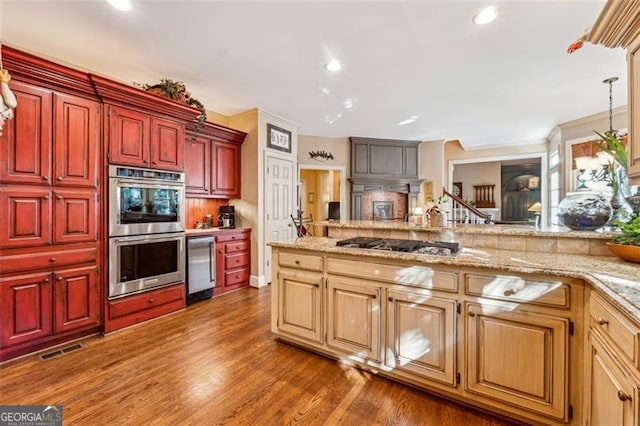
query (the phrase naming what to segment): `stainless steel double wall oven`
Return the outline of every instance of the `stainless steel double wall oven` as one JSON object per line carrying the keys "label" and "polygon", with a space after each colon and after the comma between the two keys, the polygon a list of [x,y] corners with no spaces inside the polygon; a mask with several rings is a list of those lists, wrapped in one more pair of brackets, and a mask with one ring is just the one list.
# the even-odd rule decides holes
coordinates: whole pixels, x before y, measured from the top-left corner
{"label": "stainless steel double wall oven", "polygon": [[184,172],[165,171],[110,165],[109,170],[109,299],[145,291],[184,280],[185,276],[185,182]]}

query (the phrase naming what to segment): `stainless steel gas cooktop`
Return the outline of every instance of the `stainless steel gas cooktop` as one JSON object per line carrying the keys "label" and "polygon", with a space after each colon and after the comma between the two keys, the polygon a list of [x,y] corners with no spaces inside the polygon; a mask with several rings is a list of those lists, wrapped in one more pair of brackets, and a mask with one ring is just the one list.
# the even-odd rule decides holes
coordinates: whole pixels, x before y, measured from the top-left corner
{"label": "stainless steel gas cooktop", "polygon": [[426,241],[382,238],[366,237],[357,237],[344,240],[341,240],[336,243],[337,246],[355,248],[390,251],[413,253],[428,254],[446,256],[453,256],[457,254],[461,248],[459,242]]}

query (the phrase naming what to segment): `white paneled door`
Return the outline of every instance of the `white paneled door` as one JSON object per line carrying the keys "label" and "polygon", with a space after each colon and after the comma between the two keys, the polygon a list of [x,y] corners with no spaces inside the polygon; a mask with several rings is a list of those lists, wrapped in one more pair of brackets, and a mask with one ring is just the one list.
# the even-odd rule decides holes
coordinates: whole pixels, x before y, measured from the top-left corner
{"label": "white paneled door", "polygon": [[[276,157],[267,156],[266,161],[265,195],[264,193],[265,205],[265,244],[275,241],[284,241],[291,240],[295,235],[295,230],[290,215],[294,214],[294,196],[295,194],[294,165],[293,161],[288,160]],[[267,245],[265,248],[264,270],[266,279],[271,282],[271,247]]]}

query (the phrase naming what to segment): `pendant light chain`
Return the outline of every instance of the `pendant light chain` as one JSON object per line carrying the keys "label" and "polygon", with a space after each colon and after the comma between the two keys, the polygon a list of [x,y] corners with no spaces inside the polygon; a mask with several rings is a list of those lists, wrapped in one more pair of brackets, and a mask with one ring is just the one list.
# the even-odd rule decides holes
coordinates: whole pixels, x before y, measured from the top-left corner
{"label": "pendant light chain", "polygon": [[603,79],[603,83],[607,83],[609,86],[609,130],[605,133],[609,135],[610,135],[614,134],[613,125],[612,126],[613,121],[612,102],[612,84],[619,79],[617,78],[619,77],[611,77],[604,80]]}

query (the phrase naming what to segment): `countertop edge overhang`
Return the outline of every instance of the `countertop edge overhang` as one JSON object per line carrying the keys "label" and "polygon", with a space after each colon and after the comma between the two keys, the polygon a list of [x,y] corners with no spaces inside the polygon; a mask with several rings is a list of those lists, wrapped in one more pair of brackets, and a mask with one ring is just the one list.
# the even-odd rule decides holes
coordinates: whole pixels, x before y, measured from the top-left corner
{"label": "countertop edge overhang", "polygon": [[455,233],[520,236],[593,239],[610,240],[620,232],[600,231],[577,231],[561,226],[549,226],[544,228],[524,225],[498,225],[500,224],[489,225],[456,224],[446,227],[433,227],[417,225],[406,222],[390,221],[321,221],[313,223],[314,225],[332,228],[355,229],[394,230],[420,232],[441,232],[446,231]]}
{"label": "countertop edge overhang", "polygon": [[640,324],[640,266],[622,260],[616,257],[563,254],[551,254],[506,250],[463,248],[457,256],[452,257],[351,248],[335,246],[338,239],[323,237],[303,237],[289,242],[270,242],[270,246],[274,247],[369,258],[373,260],[395,260],[427,265],[438,265],[474,268],[482,268],[523,273],[570,277],[582,279]]}

